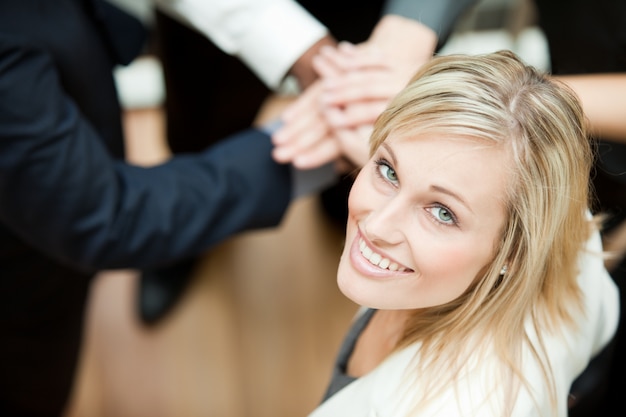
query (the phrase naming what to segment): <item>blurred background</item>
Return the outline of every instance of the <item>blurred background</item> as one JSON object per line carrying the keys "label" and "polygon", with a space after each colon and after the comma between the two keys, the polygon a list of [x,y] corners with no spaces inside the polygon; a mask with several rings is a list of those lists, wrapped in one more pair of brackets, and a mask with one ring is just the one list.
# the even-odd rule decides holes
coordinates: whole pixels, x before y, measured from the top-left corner
{"label": "blurred background", "polygon": [[[210,250],[197,263],[188,289],[171,314],[154,325],[146,326],[139,321],[136,306],[138,274],[134,271],[106,271],[97,277],[92,288],[80,369],[71,404],[65,417],[282,417],[305,416],[319,403],[329,378],[335,354],[357,308],[338,291],[335,282],[336,266],[343,247],[343,228],[329,218],[315,195],[297,201],[291,206],[283,223],[276,229],[243,233]],[[534,10],[525,0],[483,0],[467,14],[441,53],[478,53],[506,49],[514,50],[528,63],[548,70],[548,53],[543,34],[534,26]],[[148,166],[167,158],[171,151],[166,140],[165,91],[163,68],[157,56],[149,51],[130,65],[116,69],[116,77],[123,106],[129,160]],[[115,1],[143,16],[148,25],[155,19],[148,5],[137,0]],[[266,118],[276,113],[289,97],[276,96],[266,102],[257,117]]]}

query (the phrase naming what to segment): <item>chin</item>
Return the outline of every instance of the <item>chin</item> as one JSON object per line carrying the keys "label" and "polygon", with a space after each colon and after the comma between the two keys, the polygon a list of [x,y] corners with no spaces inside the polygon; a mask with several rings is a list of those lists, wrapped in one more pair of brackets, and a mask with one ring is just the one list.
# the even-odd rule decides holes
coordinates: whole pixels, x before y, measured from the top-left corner
{"label": "chin", "polygon": [[371,291],[368,291],[367,283],[359,282],[359,279],[352,276],[345,275],[340,273],[337,280],[338,288],[344,296],[353,302],[361,306],[373,308],[377,308],[377,297],[372,296]]}
{"label": "chin", "polygon": [[353,279],[348,278],[346,275],[341,273],[341,264],[337,278],[337,284],[339,289],[343,295],[352,301],[358,304],[362,304],[359,300],[363,297],[359,297],[359,284]]}

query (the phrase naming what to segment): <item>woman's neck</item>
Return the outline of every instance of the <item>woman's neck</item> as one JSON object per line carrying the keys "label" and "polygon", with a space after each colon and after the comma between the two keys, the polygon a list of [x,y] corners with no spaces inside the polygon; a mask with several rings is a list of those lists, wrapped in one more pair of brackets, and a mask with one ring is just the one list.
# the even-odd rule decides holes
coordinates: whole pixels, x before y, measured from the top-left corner
{"label": "woman's neck", "polygon": [[410,315],[410,310],[377,310],[366,327],[359,337],[348,363],[347,370],[347,374],[353,377],[361,377],[374,369],[386,358],[394,351],[404,332],[406,321]]}

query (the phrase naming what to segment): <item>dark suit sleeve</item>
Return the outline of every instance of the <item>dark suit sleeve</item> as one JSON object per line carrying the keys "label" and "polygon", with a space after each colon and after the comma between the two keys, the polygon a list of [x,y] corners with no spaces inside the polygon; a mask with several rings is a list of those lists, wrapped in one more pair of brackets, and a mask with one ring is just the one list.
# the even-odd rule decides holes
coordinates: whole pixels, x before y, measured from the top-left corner
{"label": "dark suit sleeve", "polygon": [[5,35],[0,35],[0,220],[26,241],[57,259],[85,269],[155,267],[202,251],[235,233],[247,229],[272,226],[279,223],[289,202],[291,181],[288,166],[275,164],[271,158],[271,141],[267,134],[252,129],[233,136],[199,154],[178,156],[161,165],[149,168],[132,166],[111,157],[88,122],[83,118],[74,104],[62,91],[52,62],[46,53]]}

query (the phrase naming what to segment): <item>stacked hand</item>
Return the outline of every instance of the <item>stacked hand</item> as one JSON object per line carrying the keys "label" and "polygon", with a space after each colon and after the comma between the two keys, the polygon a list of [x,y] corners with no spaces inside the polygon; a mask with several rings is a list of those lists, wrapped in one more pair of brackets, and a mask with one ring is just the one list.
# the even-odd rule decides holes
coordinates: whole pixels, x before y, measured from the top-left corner
{"label": "stacked hand", "polygon": [[363,165],[369,157],[369,138],[376,118],[386,107],[391,99],[403,88],[420,65],[432,56],[436,40],[434,33],[417,22],[395,16],[388,16],[383,18],[367,41],[358,45],[342,42],[336,47],[324,46],[314,59],[312,64],[320,77],[297,98],[282,114],[283,127],[272,136],[275,145],[274,158],[279,162],[285,163],[290,162],[300,169],[313,168],[335,160],[342,171]]}

